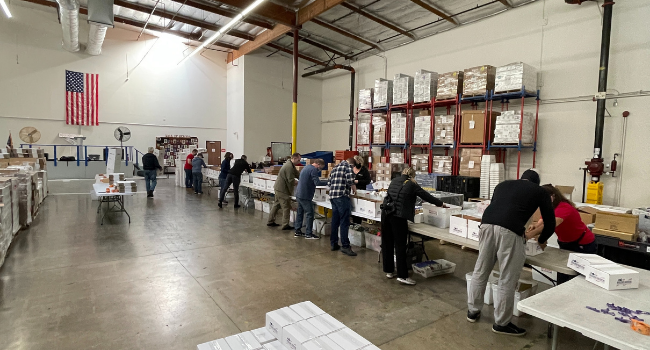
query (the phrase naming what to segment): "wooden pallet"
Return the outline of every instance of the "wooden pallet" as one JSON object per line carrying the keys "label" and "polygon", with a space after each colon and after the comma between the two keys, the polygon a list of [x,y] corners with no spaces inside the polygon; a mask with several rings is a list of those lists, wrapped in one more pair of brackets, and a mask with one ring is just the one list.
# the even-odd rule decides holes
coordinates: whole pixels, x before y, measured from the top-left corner
{"label": "wooden pallet", "polygon": [[[512,89],[514,90],[509,90],[497,92],[495,90],[494,94],[495,96],[496,94],[498,98],[498,95],[503,94],[518,93],[522,91],[521,89]],[[525,93],[529,93],[534,94],[537,92],[535,91],[525,90]]]}

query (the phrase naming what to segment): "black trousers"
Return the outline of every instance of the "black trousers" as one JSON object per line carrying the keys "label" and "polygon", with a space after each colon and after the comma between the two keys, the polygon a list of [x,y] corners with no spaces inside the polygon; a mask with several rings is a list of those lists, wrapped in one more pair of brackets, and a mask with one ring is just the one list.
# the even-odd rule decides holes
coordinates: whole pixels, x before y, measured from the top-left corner
{"label": "black trousers", "polygon": [[227,191],[231,184],[232,184],[234,189],[235,203],[236,206],[239,205],[239,188],[241,181],[241,176],[234,176],[230,174],[228,174],[226,180],[225,186],[223,186],[220,190],[219,203],[222,203],[224,201],[225,195]]}
{"label": "black trousers", "polygon": [[396,257],[397,269],[397,274],[398,278],[408,278],[408,270],[406,253],[408,236],[408,224],[406,219],[390,215],[386,216],[382,215],[381,228],[381,241],[383,264],[383,269],[385,273],[393,273],[395,270],[394,253]]}

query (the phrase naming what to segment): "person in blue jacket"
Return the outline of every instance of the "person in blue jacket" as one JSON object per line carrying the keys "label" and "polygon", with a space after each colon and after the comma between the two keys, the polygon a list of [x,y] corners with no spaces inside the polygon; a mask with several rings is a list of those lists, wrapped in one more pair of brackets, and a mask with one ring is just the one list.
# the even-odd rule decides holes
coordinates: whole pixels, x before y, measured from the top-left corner
{"label": "person in blue jacket", "polygon": [[[320,181],[321,171],[325,165],[323,159],[314,159],[311,164],[302,169],[300,173],[298,184],[295,190],[295,195],[298,206],[294,227],[295,231],[294,237],[304,237],[307,239],[320,239],[318,235],[313,234],[313,229],[314,213],[312,201],[316,190],[316,186],[323,186],[327,185],[327,181]],[[306,224],[306,233],[302,233],[303,215],[305,216]]]}
{"label": "person in blue jacket", "polygon": [[[226,152],[224,156],[224,158],[221,164],[220,174],[219,175],[219,186],[220,190],[224,187],[226,183],[226,179],[231,167],[231,162],[234,157],[234,155],[230,152]],[[227,203],[227,200],[223,202]]]}

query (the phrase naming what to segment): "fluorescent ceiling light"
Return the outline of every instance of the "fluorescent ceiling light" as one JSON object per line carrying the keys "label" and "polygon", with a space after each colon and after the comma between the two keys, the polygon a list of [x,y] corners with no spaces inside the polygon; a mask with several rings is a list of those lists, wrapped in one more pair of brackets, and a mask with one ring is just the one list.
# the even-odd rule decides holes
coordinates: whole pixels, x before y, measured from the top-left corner
{"label": "fluorescent ceiling light", "polygon": [[0,0],[0,8],[1,6],[4,12],[7,17],[8,18],[12,18],[12,16],[6,3],[5,0]]}
{"label": "fluorescent ceiling light", "polygon": [[[229,22],[222,27],[213,35],[205,41],[198,47],[180,61],[179,64],[183,63],[185,61],[217,40],[221,36],[224,34],[232,27],[263,2],[266,0],[256,0],[255,2],[246,8],[239,14]],[[1,1],[5,0],[0,0]]]}

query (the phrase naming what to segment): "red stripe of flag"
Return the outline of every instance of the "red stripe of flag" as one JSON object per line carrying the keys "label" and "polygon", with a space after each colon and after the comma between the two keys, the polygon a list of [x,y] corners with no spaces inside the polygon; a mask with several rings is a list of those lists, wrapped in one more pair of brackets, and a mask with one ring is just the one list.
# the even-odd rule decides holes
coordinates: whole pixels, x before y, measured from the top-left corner
{"label": "red stripe of flag", "polygon": [[95,116],[96,124],[94,125],[99,125],[98,112],[98,89],[99,85],[98,80],[98,74],[96,74],[95,81]]}
{"label": "red stripe of flag", "polygon": [[66,124],[70,124],[69,113],[69,93],[70,92],[66,91],[65,98],[66,98],[66,102],[65,106],[66,110]]}
{"label": "red stripe of flag", "polygon": [[[89,117],[90,112],[90,108],[89,97],[90,93],[88,93],[92,90],[85,90],[84,93],[86,99],[84,124],[86,125],[90,125],[90,119],[89,121],[90,115]],[[90,87],[90,83],[89,74],[86,73],[85,76],[86,86]]]}

